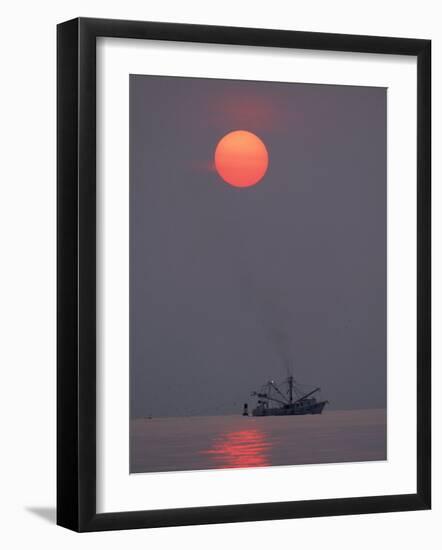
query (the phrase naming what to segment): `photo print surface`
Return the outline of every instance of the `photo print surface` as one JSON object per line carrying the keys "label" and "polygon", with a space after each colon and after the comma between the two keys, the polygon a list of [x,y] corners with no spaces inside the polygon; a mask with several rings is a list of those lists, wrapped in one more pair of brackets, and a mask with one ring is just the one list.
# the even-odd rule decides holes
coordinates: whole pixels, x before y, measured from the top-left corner
{"label": "photo print surface", "polygon": [[386,420],[386,321],[387,279],[386,124],[387,92],[386,88],[130,75],[130,473],[372,461],[387,459]]}

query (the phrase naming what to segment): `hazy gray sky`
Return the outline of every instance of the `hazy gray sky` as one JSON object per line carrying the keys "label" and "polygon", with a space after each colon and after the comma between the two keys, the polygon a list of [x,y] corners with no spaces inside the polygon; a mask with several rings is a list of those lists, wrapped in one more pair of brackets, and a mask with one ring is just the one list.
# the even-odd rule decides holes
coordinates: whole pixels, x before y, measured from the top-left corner
{"label": "hazy gray sky", "polygon": [[[257,82],[131,75],[130,80],[130,276],[131,416],[169,416],[218,414],[240,412],[243,402],[255,403],[249,394],[269,379],[282,380],[290,368],[299,382],[320,387],[334,409],[385,407],[386,403],[386,88],[376,88]],[[269,153],[269,169],[263,180],[254,187],[239,189],[224,183],[213,168],[213,152],[220,138],[230,131],[239,129],[253,131],[264,141]]]}

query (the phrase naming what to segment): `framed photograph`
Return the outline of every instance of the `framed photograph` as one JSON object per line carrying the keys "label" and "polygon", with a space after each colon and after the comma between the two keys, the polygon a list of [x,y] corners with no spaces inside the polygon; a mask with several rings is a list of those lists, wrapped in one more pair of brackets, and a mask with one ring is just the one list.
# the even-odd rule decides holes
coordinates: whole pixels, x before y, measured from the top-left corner
{"label": "framed photograph", "polygon": [[58,524],[78,532],[428,509],[431,504],[430,393],[430,40],[80,18],[58,25]]}

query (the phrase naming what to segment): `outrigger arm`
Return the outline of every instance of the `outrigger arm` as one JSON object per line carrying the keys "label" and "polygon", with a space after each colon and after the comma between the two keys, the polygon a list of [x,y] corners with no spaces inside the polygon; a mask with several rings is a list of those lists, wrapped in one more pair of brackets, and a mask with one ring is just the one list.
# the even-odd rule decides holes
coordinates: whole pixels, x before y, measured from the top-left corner
{"label": "outrigger arm", "polygon": [[279,395],[283,398],[285,404],[287,404],[287,402],[286,398],[282,392],[279,389],[273,381],[269,381],[269,385],[276,391],[277,391]]}
{"label": "outrigger arm", "polygon": [[317,388],[316,388],[303,396],[295,401],[295,403],[307,398],[313,394],[321,390],[320,389],[318,386]]}

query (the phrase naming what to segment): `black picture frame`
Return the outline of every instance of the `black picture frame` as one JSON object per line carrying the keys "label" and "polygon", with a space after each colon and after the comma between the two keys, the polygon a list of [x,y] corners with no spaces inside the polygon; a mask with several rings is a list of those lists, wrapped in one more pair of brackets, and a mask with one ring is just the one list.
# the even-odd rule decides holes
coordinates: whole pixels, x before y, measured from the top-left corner
{"label": "black picture frame", "polygon": [[[57,524],[78,532],[201,524],[418,510],[429,509],[431,505],[431,335],[430,331],[431,267],[430,249],[431,206],[431,40],[331,34],[292,31],[82,18],[58,24],[57,33],[58,58],[57,63],[58,214],[57,313],[58,334],[57,339]],[[417,266],[417,493],[413,494],[235,505],[109,513],[96,513],[96,292],[96,37],[111,37],[189,42],[403,55],[417,57]]]}

